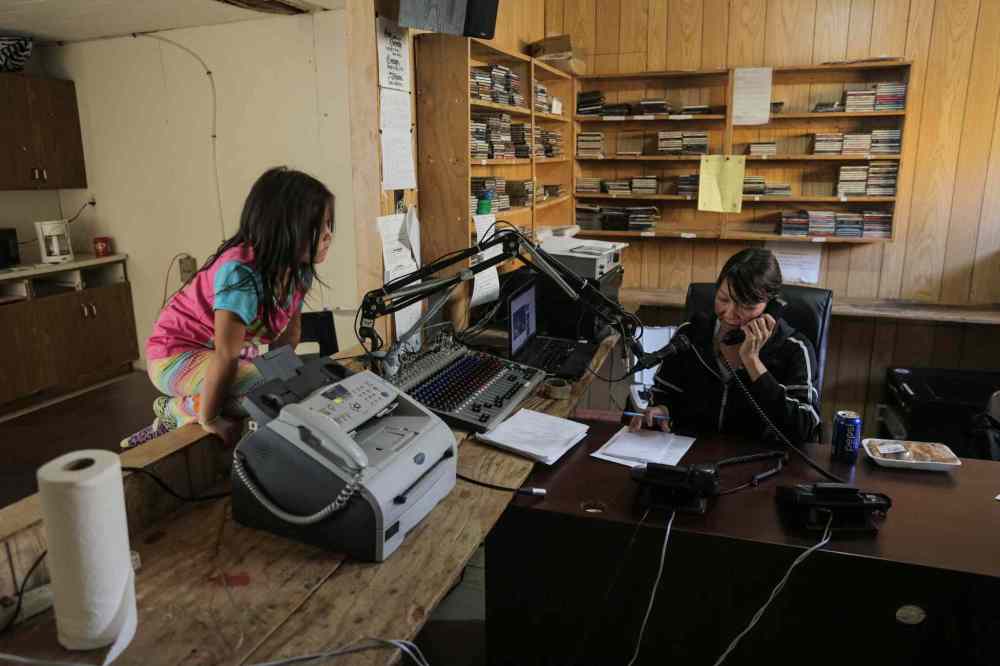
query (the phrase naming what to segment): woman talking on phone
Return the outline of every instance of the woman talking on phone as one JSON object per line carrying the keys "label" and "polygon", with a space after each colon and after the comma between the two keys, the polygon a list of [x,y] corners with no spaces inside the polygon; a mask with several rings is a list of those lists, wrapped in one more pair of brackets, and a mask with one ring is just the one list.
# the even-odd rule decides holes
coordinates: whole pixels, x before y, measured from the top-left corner
{"label": "woman talking on phone", "polygon": [[713,315],[700,315],[681,325],[676,332],[689,338],[692,349],[665,359],[656,374],[650,405],[642,416],[633,417],[630,427],[635,431],[643,425],[692,432],[725,432],[754,437],[774,437],[748,396],[736,383],[736,373],[760,408],[788,439],[795,443],[813,440],[820,423],[817,385],[817,361],[812,344],[780,317],[779,293],[782,282],[780,267],[770,250],[752,248],[736,253],[724,266],[717,279]]}

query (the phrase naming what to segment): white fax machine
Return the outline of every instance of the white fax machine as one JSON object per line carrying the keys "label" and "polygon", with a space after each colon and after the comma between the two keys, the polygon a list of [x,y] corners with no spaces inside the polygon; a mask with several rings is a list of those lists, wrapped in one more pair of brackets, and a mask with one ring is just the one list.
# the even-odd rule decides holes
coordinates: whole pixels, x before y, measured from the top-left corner
{"label": "white fax machine", "polygon": [[243,402],[256,426],[235,448],[233,465],[233,517],[242,524],[340,552],[365,561],[383,561],[397,549],[405,537],[455,486],[457,469],[456,439],[448,426],[436,415],[368,370],[347,376],[345,369],[325,357],[303,365],[288,349],[277,351],[284,371],[263,371],[267,381],[250,392]]}

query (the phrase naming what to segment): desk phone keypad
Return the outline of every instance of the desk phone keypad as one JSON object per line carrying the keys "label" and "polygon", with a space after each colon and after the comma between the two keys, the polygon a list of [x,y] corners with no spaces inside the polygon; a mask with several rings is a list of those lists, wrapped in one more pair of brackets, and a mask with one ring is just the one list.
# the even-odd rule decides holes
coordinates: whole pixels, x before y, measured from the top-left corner
{"label": "desk phone keypad", "polygon": [[346,432],[352,431],[390,405],[397,398],[397,390],[371,373],[366,371],[351,376],[313,396],[306,402],[307,406],[325,415],[336,423]]}

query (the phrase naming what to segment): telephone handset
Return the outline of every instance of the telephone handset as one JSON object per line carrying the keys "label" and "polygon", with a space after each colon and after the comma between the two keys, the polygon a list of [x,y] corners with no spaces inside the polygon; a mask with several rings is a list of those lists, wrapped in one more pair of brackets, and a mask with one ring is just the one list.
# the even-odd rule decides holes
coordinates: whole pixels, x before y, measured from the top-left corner
{"label": "telephone handset", "polygon": [[369,462],[367,455],[339,425],[331,419],[299,403],[287,404],[282,408],[277,420],[287,425],[297,428],[304,441],[309,437],[314,437],[330,452],[342,460],[355,473],[368,466]]}
{"label": "telephone handset", "polygon": [[[742,344],[747,336],[742,329],[733,329],[726,333],[721,339],[721,343],[729,346],[734,345]],[[776,299],[772,299],[768,304],[761,316],[769,314],[777,320],[780,314],[782,307],[781,303]]]}

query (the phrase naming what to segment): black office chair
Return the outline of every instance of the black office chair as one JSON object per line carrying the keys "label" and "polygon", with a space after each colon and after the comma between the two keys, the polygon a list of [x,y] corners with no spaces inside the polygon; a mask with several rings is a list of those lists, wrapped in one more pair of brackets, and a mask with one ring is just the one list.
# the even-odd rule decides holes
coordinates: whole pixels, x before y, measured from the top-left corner
{"label": "black office chair", "polygon": [[319,353],[299,355],[304,361],[311,358],[331,356],[339,351],[333,314],[329,309],[317,312],[303,312],[301,316],[301,331],[300,342],[315,342],[319,344]]}
{"label": "black office chair", "polygon": [[[799,331],[812,343],[817,356],[818,366],[817,373],[818,379],[817,394],[821,397],[827,349],[827,340],[832,310],[832,290],[790,285],[783,285],[781,291],[781,297],[787,304],[783,309],[781,315],[791,326]],[[685,315],[688,321],[695,312],[710,314],[714,313],[714,302],[716,287],[715,283],[690,283],[685,304]]]}

